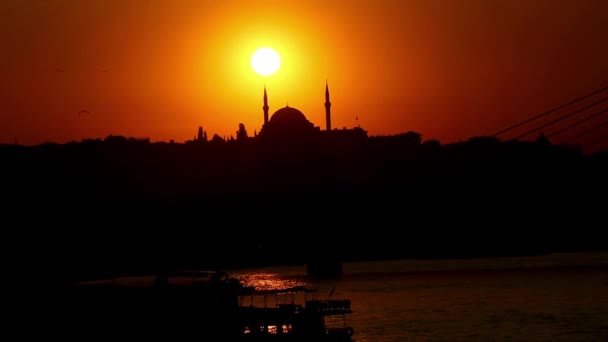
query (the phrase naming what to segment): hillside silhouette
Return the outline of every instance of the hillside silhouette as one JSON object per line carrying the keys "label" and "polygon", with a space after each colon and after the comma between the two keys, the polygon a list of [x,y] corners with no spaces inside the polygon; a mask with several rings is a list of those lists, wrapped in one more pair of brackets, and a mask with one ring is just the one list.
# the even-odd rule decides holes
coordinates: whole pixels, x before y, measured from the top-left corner
{"label": "hillside silhouette", "polygon": [[317,255],[337,255],[343,260],[362,260],[413,257],[464,257],[533,254],[570,250],[607,249],[600,236],[605,216],[606,175],[608,171],[608,153],[585,154],[573,146],[553,145],[546,141],[502,141],[494,137],[474,137],[466,141],[443,145],[435,140],[423,142],[417,132],[370,137],[360,128],[312,138],[275,141],[264,136],[248,137],[243,125],[237,139],[206,139],[206,132],[185,143],[158,143],[119,136],[61,144],[50,143],[34,146],[0,145],[6,230],[23,236],[24,247],[16,258],[30,258],[33,265],[44,264],[69,279],[108,274],[154,271],[160,267],[199,267],[220,268],[302,263]]}

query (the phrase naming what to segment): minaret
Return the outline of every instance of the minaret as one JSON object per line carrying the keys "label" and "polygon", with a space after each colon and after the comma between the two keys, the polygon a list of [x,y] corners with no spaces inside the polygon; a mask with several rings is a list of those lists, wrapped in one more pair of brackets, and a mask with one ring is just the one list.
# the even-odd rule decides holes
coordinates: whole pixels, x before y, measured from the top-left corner
{"label": "minaret", "polygon": [[326,82],[325,99],[326,119],[326,129],[327,131],[331,131],[331,110],[330,112],[331,103],[329,97],[329,93],[327,81]]}
{"label": "minaret", "polygon": [[269,108],[268,104],[266,88],[264,84],[264,93],[263,100],[264,104],[263,108],[264,114],[264,125],[268,123],[268,112]]}

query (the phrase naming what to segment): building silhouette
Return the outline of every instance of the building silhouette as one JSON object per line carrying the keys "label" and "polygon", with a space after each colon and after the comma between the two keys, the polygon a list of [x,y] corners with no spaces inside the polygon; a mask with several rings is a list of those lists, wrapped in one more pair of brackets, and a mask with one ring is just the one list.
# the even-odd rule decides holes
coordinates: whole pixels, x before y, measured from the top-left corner
{"label": "building silhouette", "polygon": [[359,142],[368,138],[367,132],[359,126],[349,129],[345,127],[341,129],[332,129],[331,106],[329,87],[326,81],[325,94],[325,129],[323,130],[307,119],[306,115],[298,109],[287,105],[276,110],[271,116],[267,90],[265,84],[263,91],[263,123],[260,131],[255,130],[252,137],[247,135],[244,125],[240,122],[235,137],[224,138],[214,135],[211,139],[207,139],[207,132],[200,127],[193,139],[185,142],[186,144],[211,142],[250,141],[261,141],[270,144],[274,147],[280,148],[282,143],[287,147],[293,147],[297,145],[308,147],[321,144],[325,145],[328,143],[341,146],[355,142]]}
{"label": "building silhouette", "polygon": [[352,129],[332,130],[331,117],[331,106],[329,88],[326,81],[324,108],[325,106],[326,129],[322,130],[307,119],[304,113],[297,109],[288,105],[275,111],[269,119],[269,109],[267,89],[264,86],[263,101],[263,106],[264,122],[262,128],[257,136],[264,140],[297,141],[302,141],[336,139],[367,138],[367,132],[359,127]]}

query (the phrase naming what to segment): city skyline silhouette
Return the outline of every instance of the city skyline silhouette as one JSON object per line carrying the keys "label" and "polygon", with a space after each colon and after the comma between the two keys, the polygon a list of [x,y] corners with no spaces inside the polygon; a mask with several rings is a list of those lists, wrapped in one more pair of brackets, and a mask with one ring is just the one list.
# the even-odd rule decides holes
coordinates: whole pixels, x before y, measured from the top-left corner
{"label": "city skyline silhouette", "polygon": [[[147,138],[154,142],[189,140],[193,127],[205,126],[221,137],[229,137],[242,122],[250,132],[259,131],[259,90],[265,84],[272,93],[273,110],[287,103],[305,113],[311,122],[324,127],[324,106],[318,99],[326,80],[332,85],[334,128],[362,126],[373,136],[400,134],[409,131],[420,132],[424,139],[452,143],[492,133],[606,85],[606,47],[601,42],[608,29],[600,13],[606,10],[604,2],[592,1],[556,4],[547,0],[501,4],[478,1],[444,4],[415,1],[387,5],[361,0],[353,2],[347,12],[340,6],[313,1],[298,5],[272,1],[256,4],[238,1],[230,5],[207,1],[182,0],[169,5],[163,2],[105,1],[82,2],[66,0],[59,3],[28,3],[12,0],[3,2],[1,34],[10,38],[1,64],[6,76],[1,94],[0,143],[38,144],[48,142],[62,143],[120,135]],[[273,47],[281,56],[282,65],[276,74],[265,77],[256,74],[248,63],[255,50],[263,46]],[[603,131],[591,134],[599,140]],[[593,148],[605,147],[600,140]]]}
{"label": "city skyline silhouette", "polygon": [[[86,221],[113,246],[134,248],[138,226],[122,231],[110,222],[164,222],[185,236],[166,230],[181,243],[204,233],[185,222],[203,212],[209,220],[222,222],[242,210],[238,225],[277,227],[286,222],[315,227],[325,212],[331,225],[360,222],[383,227],[379,237],[357,237],[377,247],[392,243],[389,227],[404,214],[422,219],[424,211],[451,212],[457,221],[478,228],[487,220],[472,207],[512,222],[529,214],[539,225],[532,239],[501,247],[471,246],[470,254],[525,252],[598,247],[590,231],[571,241],[554,231],[546,241],[541,236],[550,232],[543,218],[557,224],[557,213],[547,215],[529,199],[536,190],[541,201],[562,209],[568,220],[587,222],[597,214],[584,211],[597,205],[584,191],[601,191],[605,183],[608,86],[605,44],[598,43],[608,27],[600,15],[606,4],[599,2],[555,4],[546,0],[529,3],[495,4],[475,0],[466,4],[430,4],[421,0],[386,6],[363,0],[353,2],[349,13],[339,6],[314,1],[306,4],[252,3],[224,4],[186,0],[170,6],[163,2],[93,2],[29,3],[5,1],[0,34],[12,36],[5,62],[7,85],[1,93],[0,142],[9,209],[24,204],[51,217],[69,232],[78,225],[70,211],[88,213]],[[462,254],[461,249],[431,241],[425,230],[414,230],[427,244],[417,252],[403,254],[396,244],[379,254],[385,256]],[[253,250],[255,263],[272,260],[270,249]],[[376,257],[359,246],[351,257]],[[454,199],[468,193],[476,194],[469,204]],[[137,208],[141,202],[153,210],[149,215]],[[144,253],[157,262],[160,254],[150,250]],[[507,198],[527,194],[515,203]],[[584,196],[579,203],[567,199]],[[465,233],[457,239],[466,245]]]}
{"label": "city skyline silhouette", "polygon": [[[585,153],[603,152],[606,133],[604,127],[607,123],[604,115],[608,110],[604,103],[608,98],[608,87],[604,87],[569,101],[542,113],[528,117],[523,121],[507,127],[491,135],[496,139],[506,141],[528,141],[536,139],[544,139],[549,143],[568,145]],[[311,134],[314,130],[321,131],[321,127],[311,123],[301,111],[287,105],[276,110],[272,115],[279,113],[273,121],[280,122],[277,129],[265,129],[277,132],[284,130],[286,135],[295,134],[290,128],[296,127],[299,120],[311,128],[311,132],[305,134]],[[335,136],[337,131],[342,131],[341,136],[354,132],[367,136],[367,132],[358,124],[352,127],[332,128],[330,93],[328,80],[325,84],[325,132],[334,131]],[[230,141],[248,137],[245,125],[239,122],[236,134],[221,136],[213,132],[211,139],[207,135],[207,130],[203,130],[203,126],[199,126],[194,138],[185,140],[184,143],[198,142],[211,140],[220,141]],[[265,126],[275,126],[275,124],[268,125],[269,119],[269,105],[266,85],[263,87],[263,121],[260,133]],[[135,137],[109,134],[105,139],[114,137],[150,142],[150,138]],[[422,134],[410,130],[385,136],[380,135],[376,137],[396,136],[402,134],[415,134],[422,138]],[[508,137],[505,133],[516,132],[516,129],[528,129],[515,136]],[[78,116],[90,116],[91,112],[87,110],[80,110]],[[100,140],[102,138],[92,138],[88,137],[81,141]],[[436,139],[426,139],[427,142],[442,142]],[[552,121],[538,123],[544,117]],[[253,132],[253,138],[257,137],[258,129]],[[56,142],[46,140],[43,144]],[[160,141],[175,143],[174,139],[167,141]],[[555,136],[563,138],[555,141]],[[578,126],[586,122],[587,126]],[[564,120],[572,117],[569,122]],[[545,135],[545,131],[552,132]],[[290,125],[290,121],[296,125]],[[476,138],[472,136],[466,139]],[[586,140],[580,139],[586,136]],[[17,140],[13,144],[19,144]]]}

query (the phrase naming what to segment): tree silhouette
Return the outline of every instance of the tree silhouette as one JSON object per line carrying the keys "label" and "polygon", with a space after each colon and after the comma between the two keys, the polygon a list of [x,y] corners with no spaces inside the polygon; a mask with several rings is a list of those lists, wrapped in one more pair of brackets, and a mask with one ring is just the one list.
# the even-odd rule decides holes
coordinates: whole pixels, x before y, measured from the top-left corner
{"label": "tree silhouette", "polygon": [[211,142],[217,143],[221,143],[226,142],[224,141],[226,140],[221,137],[216,133],[212,138]]}
{"label": "tree silhouette", "polygon": [[248,135],[247,132],[243,123],[239,123],[239,130],[236,132],[238,141],[245,141],[248,139]]}
{"label": "tree silhouette", "polygon": [[199,141],[203,141],[204,139],[204,135],[203,130],[201,126],[199,126],[197,136],[197,140]]}

